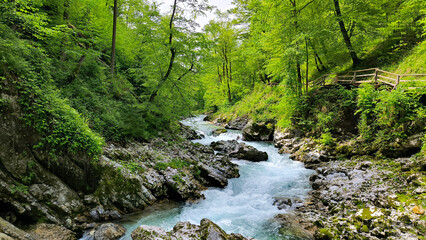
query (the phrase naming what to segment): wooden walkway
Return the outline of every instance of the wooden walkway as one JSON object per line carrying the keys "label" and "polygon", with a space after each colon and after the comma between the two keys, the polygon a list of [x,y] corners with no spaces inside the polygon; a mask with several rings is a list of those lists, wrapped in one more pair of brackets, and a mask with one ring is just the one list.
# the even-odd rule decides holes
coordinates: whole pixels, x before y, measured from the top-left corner
{"label": "wooden walkway", "polygon": [[383,85],[388,86],[390,90],[394,90],[399,86],[404,86],[405,89],[411,89],[426,88],[426,74],[398,74],[389,72],[376,68],[369,68],[371,69],[366,69],[348,72],[344,74],[340,75],[338,73],[332,74],[327,74],[322,76],[315,80],[310,83],[311,86],[320,86],[337,84],[346,85],[353,85],[358,86],[364,83],[372,83],[378,86]]}

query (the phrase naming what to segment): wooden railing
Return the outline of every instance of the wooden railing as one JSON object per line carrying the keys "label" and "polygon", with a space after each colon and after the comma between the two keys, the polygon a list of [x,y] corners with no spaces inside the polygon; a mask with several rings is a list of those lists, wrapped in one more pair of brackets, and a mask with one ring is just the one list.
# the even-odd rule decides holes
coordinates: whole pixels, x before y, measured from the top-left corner
{"label": "wooden railing", "polygon": [[373,83],[377,85],[382,85],[389,86],[390,90],[394,90],[399,86],[403,84],[405,88],[409,89],[422,88],[426,88],[426,74],[398,74],[390,72],[385,71],[377,68],[369,68],[371,69],[366,69],[348,72],[344,74],[340,75],[338,73],[334,74],[326,74],[311,82],[310,85],[315,86],[337,84],[351,84],[357,86],[363,83]]}

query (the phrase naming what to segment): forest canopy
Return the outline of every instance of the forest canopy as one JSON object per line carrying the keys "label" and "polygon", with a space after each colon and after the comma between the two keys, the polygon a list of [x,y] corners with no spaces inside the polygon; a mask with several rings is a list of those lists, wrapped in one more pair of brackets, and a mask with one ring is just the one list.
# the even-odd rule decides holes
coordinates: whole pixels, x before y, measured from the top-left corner
{"label": "forest canopy", "polygon": [[[25,122],[43,134],[43,139],[59,148],[73,146],[69,149],[98,152],[104,141],[121,141],[131,139],[146,139],[157,135],[165,129],[173,130],[180,118],[200,111],[227,108],[240,102],[246,97],[261,98],[276,91],[281,101],[272,114],[287,114],[309,89],[308,83],[324,73],[381,66],[392,70],[414,48],[424,49],[426,2],[422,0],[326,0],[233,0],[234,8],[226,12],[218,12],[205,0],[169,0],[167,13],[160,12],[159,3],[143,0],[0,0],[0,75],[3,92],[18,92]],[[196,17],[204,14],[216,14],[216,18],[205,26],[197,26]],[[424,58],[403,73],[425,72]]]}

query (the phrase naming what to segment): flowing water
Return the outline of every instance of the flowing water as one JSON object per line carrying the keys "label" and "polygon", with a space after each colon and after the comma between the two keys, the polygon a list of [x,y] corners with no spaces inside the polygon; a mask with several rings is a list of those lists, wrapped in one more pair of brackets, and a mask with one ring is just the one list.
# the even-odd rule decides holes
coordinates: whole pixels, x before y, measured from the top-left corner
{"label": "flowing water", "polygon": [[[244,142],[262,151],[268,152],[269,160],[265,162],[251,162],[240,160],[233,161],[239,165],[240,177],[229,180],[228,186],[223,189],[211,188],[203,192],[207,199],[191,204],[167,203],[149,207],[140,215],[135,215],[126,219],[122,224],[128,229],[127,235],[121,239],[131,239],[130,233],[140,225],[152,225],[159,226],[169,231],[179,221],[188,221],[198,225],[201,219],[208,218],[217,224],[228,233],[241,233],[242,235],[262,240],[285,239],[289,237],[278,235],[278,225],[272,221],[274,216],[285,211],[279,210],[273,205],[274,197],[288,197],[294,199],[304,199],[310,190],[308,176],[314,172],[303,167],[302,163],[290,160],[288,154],[279,154],[276,148],[270,143],[262,142]],[[211,131],[219,127],[202,120],[204,116],[186,119],[183,123],[203,133],[205,138],[193,141],[203,144],[209,144],[214,141],[224,140],[241,139],[241,131],[231,130],[216,137],[212,136]]]}

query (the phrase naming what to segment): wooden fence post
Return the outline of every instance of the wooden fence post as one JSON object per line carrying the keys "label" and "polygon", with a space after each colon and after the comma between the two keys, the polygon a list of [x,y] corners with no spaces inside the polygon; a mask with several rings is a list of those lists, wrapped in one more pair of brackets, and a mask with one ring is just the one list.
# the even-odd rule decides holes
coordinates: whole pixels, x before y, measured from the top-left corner
{"label": "wooden fence post", "polygon": [[401,76],[399,75],[397,75],[397,79],[396,84],[394,88],[395,89],[396,89],[400,82]]}
{"label": "wooden fence post", "polygon": [[352,84],[354,84],[356,80],[356,76],[357,72],[355,71],[354,70],[354,75],[352,80]]}
{"label": "wooden fence post", "polygon": [[377,84],[378,76],[378,69],[377,68],[375,69],[374,80],[375,84]]}

